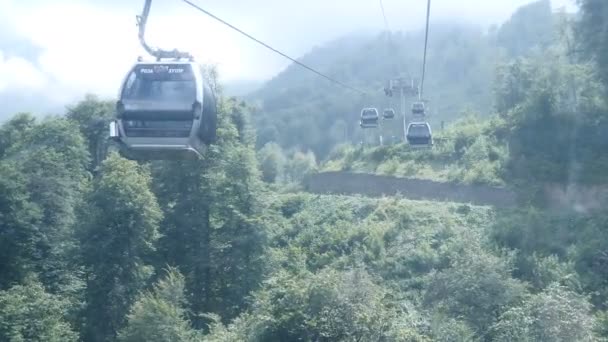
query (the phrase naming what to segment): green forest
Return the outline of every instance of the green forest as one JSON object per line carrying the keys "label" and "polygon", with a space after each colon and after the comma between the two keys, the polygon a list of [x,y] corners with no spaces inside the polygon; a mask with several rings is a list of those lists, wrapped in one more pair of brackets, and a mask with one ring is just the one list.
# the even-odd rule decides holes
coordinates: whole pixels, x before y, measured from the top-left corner
{"label": "green forest", "polygon": [[[367,96],[332,85],[296,65],[291,66],[246,98],[256,108],[253,117],[257,126],[258,146],[274,141],[289,149],[310,150],[321,158],[325,158],[337,143],[358,143],[363,135],[358,125],[359,114],[362,107],[394,108],[400,113],[399,97],[386,98],[382,90],[389,79],[400,77],[419,81],[421,71],[424,30],[412,32],[385,32],[378,36],[354,35],[344,37],[313,50],[300,60],[330,76],[368,92]],[[427,73],[424,97],[429,101],[429,120],[437,132],[442,122],[453,122],[467,112],[473,112],[483,117],[494,115],[494,88],[498,70],[521,58],[534,57],[542,61],[548,51],[561,48],[565,45],[561,32],[566,29],[569,18],[566,14],[552,14],[550,1],[539,1],[520,8],[508,22],[485,31],[476,25],[447,22],[433,23],[430,34]],[[400,120],[396,119],[388,131],[399,137]],[[407,106],[417,99],[413,96],[407,99]]]}
{"label": "green forest", "polygon": [[[115,115],[115,100],[90,95],[67,107],[65,114],[40,118],[33,113],[17,113],[0,127],[0,341],[98,342],[183,341],[608,341],[608,202],[594,202],[584,207],[554,207],[542,196],[547,187],[588,189],[600,193],[608,182],[608,1],[579,0],[576,16],[552,12],[549,1],[542,0],[520,8],[506,24],[486,32],[468,27],[434,26],[432,34],[428,91],[433,123],[447,121],[432,150],[414,150],[404,144],[366,148],[357,144],[356,116],[367,101],[292,66],[244,99],[220,95],[217,140],[199,160],[135,162],[109,149],[107,125]],[[400,196],[373,198],[305,193],[301,183],[310,174],[326,171],[361,172],[466,184],[483,184],[510,188],[518,194],[518,207],[507,209],[456,203],[409,200]],[[423,33],[385,33],[377,37],[346,37],[310,53],[301,60],[349,84],[376,91],[378,107],[384,102],[383,83],[395,70],[416,75],[419,55],[406,47],[421,44]],[[397,50],[386,47],[389,34]]]}

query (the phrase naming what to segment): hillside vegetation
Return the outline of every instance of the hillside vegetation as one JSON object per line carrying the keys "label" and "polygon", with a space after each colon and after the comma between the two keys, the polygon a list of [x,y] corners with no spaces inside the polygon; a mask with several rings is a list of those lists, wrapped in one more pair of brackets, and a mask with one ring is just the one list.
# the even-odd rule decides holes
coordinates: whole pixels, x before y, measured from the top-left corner
{"label": "hillside vegetation", "polygon": [[[519,207],[507,210],[463,204],[414,201],[398,197],[374,199],[359,197],[313,195],[299,192],[293,184],[318,167],[313,152],[284,153],[285,147],[273,142],[256,151],[256,135],[251,120],[260,113],[241,100],[220,98],[218,140],[200,160],[138,163],[107,152],[107,124],[113,116],[113,103],[89,96],[68,108],[65,115],[38,119],[27,113],[16,114],[0,127],[0,341],[90,342],[299,341],[602,341],[608,340],[608,212],[605,206],[548,210],[535,196],[544,184],[599,186],[606,184],[606,144],[608,53],[602,44],[608,23],[608,4],[603,0],[581,0],[580,20],[566,22],[563,38],[525,56],[515,56],[532,43],[525,40],[509,49],[509,60],[499,65],[493,89],[496,115],[466,116],[440,134],[441,141],[433,151],[413,151],[402,145],[363,149],[346,146],[335,150],[321,168],[374,172],[474,183],[502,184],[516,188],[523,196]],[[513,18],[511,27],[537,30]],[[543,0],[518,14],[547,7]],[[580,42],[581,54],[570,54],[573,41]],[[513,42],[505,32],[500,38]],[[287,96],[294,103],[307,103]]]}
{"label": "hillside vegetation", "polygon": [[562,37],[543,50],[526,57],[519,57],[498,65],[493,92],[496,114],[484,118],[470,112],[435,135],[436,144],[432,150],[416,150],[404,145],[373,147],[343,145],[334,149],[322,166],[323,170],[375,173],[471,184],[475,183],[516,186],[530,195],[543,184],[550,183],[563,184],[601,185],[608,181],[605,171],[608,165],[605,153],[608,143],[604,133],[608,124],[606,115],[605,88],[597,79],[595,66],[584,59],[575,59],[572,55],[574,37],[567,18],[563,18]]}

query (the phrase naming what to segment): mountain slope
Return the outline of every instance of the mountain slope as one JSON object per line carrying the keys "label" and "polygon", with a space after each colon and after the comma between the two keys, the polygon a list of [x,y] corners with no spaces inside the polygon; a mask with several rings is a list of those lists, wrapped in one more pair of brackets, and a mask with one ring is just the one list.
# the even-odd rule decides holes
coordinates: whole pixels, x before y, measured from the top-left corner
{"label": "mountain slope", "polygon": [[[400,32],[373,36],[367,35],[353,35],[336,40],[314,50],[302,57],[301,61],[329,76],[370,94],[365,96],[332,83],[296,65],[291,66],[268,82],[260,89],[248,96],[260,109],[255,118],[258,131],[258,145],[261,146],[270,141],[276,141],[285,148],[295,147],[311,149],[318,155],[324,158],[336,143],[361,141],[364,137],[358,126],[358,117],[362,107],[371,106],[381,108],[392,107],[399,110],[400,104],[398,98],[387,99],[382,91],[388,79],[401,76],[411,79],[420,77],[424,42],[424,31],[405,33]],[[551,9],[546,0],[542,0],[517,11],[511,20],[498,30],[492,30],[486,33],[476,26],[450,23],[432,23],[430,36],[424,98],[429,101],[429,121],[438,128],[443,120],[449,122],[460,117],[463,111],[475,111],[485,116],[492,112],[493,86],[496,67],[502,62],[528,53],[538,46],[544,46],[553,24]],[[400,136],[401,120],[386,123],[390,135]],[[523,45],[514,43],[522,33],[528,37]],[[406,108],[410,105],[414,98],[408,98]]]}
{"label": "mountain slope", "polygon": [[[364,96],[331,83],[297,66],[293,65],[270,81],[261,89],[249,96],[261,107],[261,112],[256,118],[260,146],[269,141],[276,141],[285,147],[303,146],[314,150],[317,154],[324,155],[338,142],[343,142],[345,137],[349,140],[360,140],[361,136],[357,125],[359,112],[363,106],[400,108],[398,98],[386,98],[382,90],[387,80],[393,77],[419,77],[422,57],[423,36],[421,32],[412,34],[391,34],[390,43],[386,34],[374,37],[351,37],[333,42],[303,57],[302,61],[333,78],[368,92],[370,96]],[[472,27],[441,26],[436,28],[430,46],[425,97],[429,100],[434,123],[455,118],[463,110],[469,107],[480,112],[489,112],[491,103],[491,74],[494,68],[495,52],[490,47],[482,32]],[[409,98],[407,107],[411,101],[415,98]],[[396,119],[394,125],[400,125]]]}

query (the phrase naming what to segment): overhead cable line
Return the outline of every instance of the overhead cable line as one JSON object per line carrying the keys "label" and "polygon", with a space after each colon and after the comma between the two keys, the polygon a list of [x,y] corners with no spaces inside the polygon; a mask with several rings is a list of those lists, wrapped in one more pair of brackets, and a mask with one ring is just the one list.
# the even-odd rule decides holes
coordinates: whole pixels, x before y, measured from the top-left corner
{"label": "overhead cable line", "polygon": [[379,2],[382,14],[384,21],[385,26],[387,31],[390,32],[390,28],[389,25],[385,11],[384,5],[382,0],[379,0]]}
{"label": "overhead cable line", "polygon": [[419,99],[422,100],[424,85],[426,69],[427,50],[428,44],[429,28],[430,16],[431,4],[431,0],[428,0],[427,5],[426,26],[425,38],[424,51],[423,60],[422,75],[420,88],[419,95]]}
{"label": "overhead cable line", "polygon": [[346,84],[329,76],[328,76],[305,64],[274,48],[268,44],[258,39],[220,18],[206,10],[194,3],[188,0],[181,0],[184,2],[203,13],[210,17],[234,30],[252,40],[287,59],[300,66],[333,83],[353,91],[366,95],[366,92]]}
{"label": "overhead cable line", "polygon": [[410,79],[411,75],[408,70],[407,66],[402,62],[399,54],[397,46],[394,41],[392,37],[392,31],[386,14],[386,10],[384,5],[383,0],[379,0],[379,3],[385,27],[387,39],[388,54],[392,57],[392,67],[393,69],[390,78],[395,77],[398,75],[407,74]]}

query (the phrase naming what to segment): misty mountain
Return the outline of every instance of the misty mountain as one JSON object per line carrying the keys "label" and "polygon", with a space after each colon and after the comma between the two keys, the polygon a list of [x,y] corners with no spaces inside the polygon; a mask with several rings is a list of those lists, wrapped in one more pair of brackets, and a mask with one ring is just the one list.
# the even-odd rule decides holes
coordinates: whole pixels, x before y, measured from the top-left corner
{"label": "misty mountain", "polygon": [[0,93],[0,123],[1,123],[11,118],[14,114],[27,112],[35,115],[41,117],[51,114],[63,114],[66,106],[52,101],[41,92],[37,92],[18,90],[9,90],[4,92]]}
{"label": "misty mountain", "polygon": [[541,0],[529,4],[518,9],[508,21],[504,23],[497,34],[497,43],[506,49],[510,56],[515,57],[525,54],[532,49],[536,48],[545,49],[554,41],[555,37],[554,23],[555,21],[551,11],[551,0]]}
{"label": "misty mountain", "polygon": [[231,81],[223,82],[222,86],[224,95],[228,96],[232,96],[241,97],[254,92],[260,88],[264,83],[263,81],[255,80],[235,80]]}
{"label": "misty mountain", "polygon": [[[385,33],[371,37],[363,36],[340,39],[312,51],[300,60],[330,77],[368,93],[363,95],[330,82],[296,65],[292,65],[249,96],[260,108],[261,112],[256,117],[260,146],[269,141],[276,141],[286,148],[299,146],[312,149],[318,154],[324,155],[338,142],[343,141],[345,134],[351,140],[361,139],[361,133],[358,127],[358,119],[361,108],[368,106],[382,108],[392,107],[399,110],[400,105],[398,97],[386,98],[383,89],[388,79],[400,77],[421,79],[424,32],[399,33]],[[491,95],[492,75],[498,53],[484,33],[475,27],[445,24],[434,27],[428,55],[428,65],[424,97],[428,99],[432,114],[431,120],[436,124],[443,120],[449,121],[459,116],[460,112],[468,108],[487,114],[491,109]],[[406,103],[408,108],[415,99],[409,96]]]}
{"label": "misty mountain", "polygon": [[[363,91],[364,95],[332,83],[294,64],[266,83],[263,87],[247,96],[260,110],[255,116],[258,133],[258,146],[274,140],[286,148],[312,149],[317,155],[324,156],[338,143],[346,141],[356,142],[364,138],[357,124],[361,107],[394,108],[399,111],[399,97],[387,98],[382,90],[390,78],[420,79],[422,71],[424,31],[415,32],[386,32],[374,35],[352,35],[341,38],[314,49],[299,60],[326,75]],[[428,100],[429,120],[436,128],[442,121],[450,122],[462,116],[463,111],[473,111],[483,116],[493,112],[493,83],[496,68],[499,64],[528,53],[536,47],[545,46],[553,31],[553,17],[549,0],[542,0],[519,9],[507,23],[487,32],[474,25],[435,22],[431,24],[427,61],[427,70],[423,97]],[[391,134],[399,136],[401,120],[393,120],[387,128]],[[417,99],[408,97],[406,109]],[[527,36],[524,42],[519,38],[523,35]]]}

